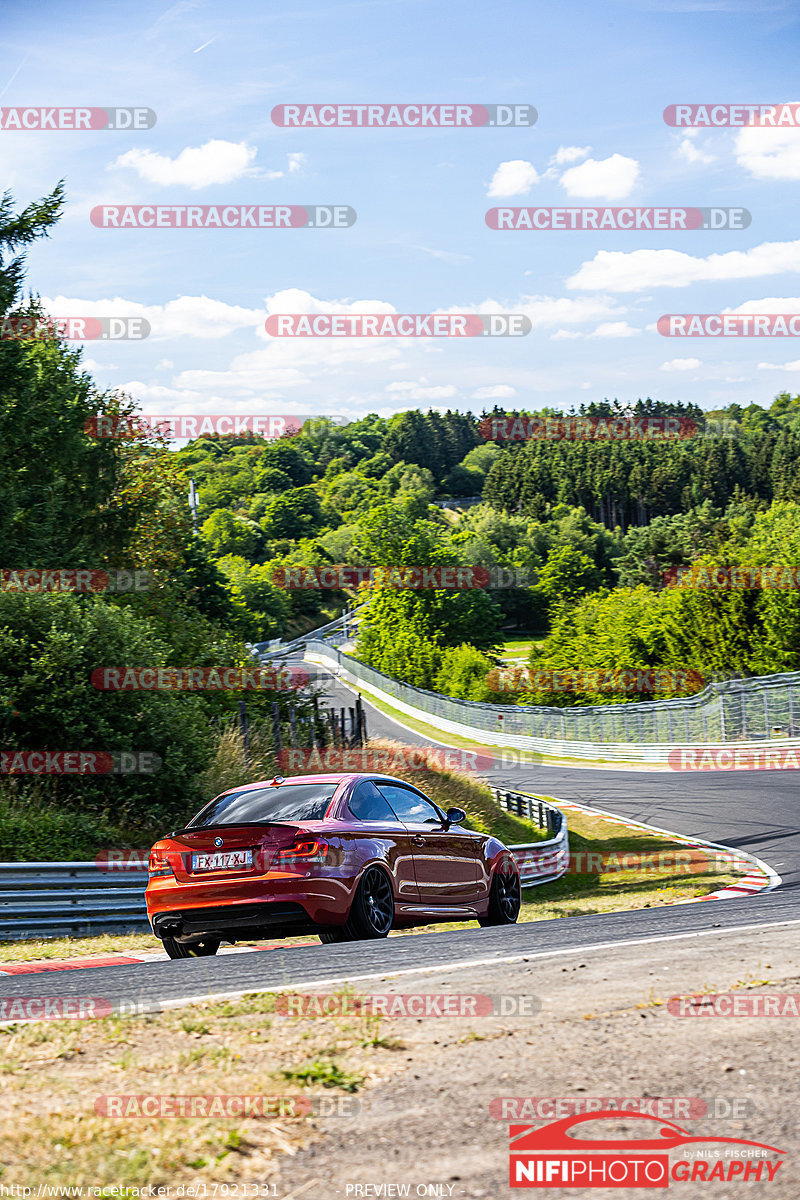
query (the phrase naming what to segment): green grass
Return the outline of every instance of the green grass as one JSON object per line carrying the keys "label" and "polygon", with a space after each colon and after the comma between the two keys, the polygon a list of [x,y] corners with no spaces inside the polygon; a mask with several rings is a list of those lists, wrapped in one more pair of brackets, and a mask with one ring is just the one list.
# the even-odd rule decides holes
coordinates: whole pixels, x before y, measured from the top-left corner
{"label": "green grass", "polygon": [[343,1091],[351,1093],[355,1092],[362,1086],[364,1081],[362,1076],[345,1072],[338,1064],[332,1061],[316,1060],[307,1065],[280,1072],[287,1081],[295,1082],[302,1086],[309,1086],[313,1084],[319,1084],[326,1088],[337,1088]]}

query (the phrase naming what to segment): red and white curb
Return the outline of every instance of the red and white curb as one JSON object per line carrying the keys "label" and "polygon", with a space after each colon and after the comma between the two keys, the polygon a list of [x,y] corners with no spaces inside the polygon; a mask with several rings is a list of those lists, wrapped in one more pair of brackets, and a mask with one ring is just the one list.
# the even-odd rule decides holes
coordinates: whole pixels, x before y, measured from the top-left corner
{"label": "red and white curb", "polygon": [[[91,957],[37,960],[14,962],[0,962],[0,976],[44,973],[53,971],[74,970],[121,965],[132,965],[144,963],[169,961],[163,950],[139,951],[135,955],[117,954]],[[243,954],[280,948],[284,950],[295,948],[282,942],[247,946],[230,946],[219,949],[217,957],[234,954]],[[308,940],[294,945],[318,945],[316,940]]]}
{"label": "red and white curb", "polygon": [[573,811],[582,815],[599,817],[610,823],[667,836],[674,841],[692,849],[713,850],[716,862],[729,862],[734,870],[741,870],[744,863],[748,864],[749,870],[740,880],[705,896],[671,903],[684,904],[741,897],[770,891],[779,886],[782,880],[779,874],[762,860],[751,854],[720,844],[696,838],[690,838],[665,829],[619,816],[601,809],[582,805],[576,802],[553,797],[535,797],[550,801],[566,812]]}

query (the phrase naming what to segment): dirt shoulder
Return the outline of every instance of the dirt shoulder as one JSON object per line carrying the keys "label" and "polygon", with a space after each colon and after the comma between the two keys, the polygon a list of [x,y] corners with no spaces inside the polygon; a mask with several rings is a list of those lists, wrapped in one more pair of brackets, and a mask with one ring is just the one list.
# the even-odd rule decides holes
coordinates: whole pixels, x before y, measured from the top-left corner
{"label": "dirt shoulder", "polygon": [[[800,992],[796,924],[746,932],[723,932],[590,952],[584,951],[513,964],[411,976],[375,985],[373,991],[537,995],[543,1007],[536,1017],[402,1018],[382,1021],[382,1032],[405,1043],[392,1078],[364,1091],[357,1121],[320,1123],[321,1140],[281,1160],[274,1181],[279,1195],[311,1200],[389,1195],[439,1195],[460,1198],[496,1197],[508,1190],[509,1152],[508,1122],[490,1115],[490,1104],[499,1097],[703,1098],[712,1109],[715,1101],[737,1102],[743,1117],[682,1119],[680,1107],[672,1118],[693,1134],[745,1138],[781,1147],[788,1157],[772,1183],[684,1183],[669,1182],[678,1195],[717,1198],[756,1194],[775,1200],[794,1200],[800,1138],[790,1096],[795,1095],[800,1055],[798,1017],[676,1017],[665,1006],[670,996],[706,992]],[[597,1190],[539,1188],[539,1196],[597,1197]],[[623,1118],[612,1132],[616,1136],[652,1136],[656,1126],[648,1125],[644,1135]],[[393,1184],[410,1191],[363,1190]],[[714,1153],[713,1142],[701,1148]]]}

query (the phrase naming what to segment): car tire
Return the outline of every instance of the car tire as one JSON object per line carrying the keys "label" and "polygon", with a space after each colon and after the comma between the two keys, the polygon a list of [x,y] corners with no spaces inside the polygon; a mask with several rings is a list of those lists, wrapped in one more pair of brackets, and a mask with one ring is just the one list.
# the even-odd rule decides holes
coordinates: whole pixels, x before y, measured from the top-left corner
{"label": "car tire", "polygon": [[508,863],[502,868],[497,870],[493,875],[490,890],[488,907],[485,916],[479,918],[479,924],[483,927],[507,925],[517,922],[521,904],[521,890],[518,872],[508,869]]}
{"label": "car tire", "polygon": [[320,940],[327,944],[346,941],[379,939],[387,937],[394,922],[394,899],[391,881],[386,873],[378,867],[369,867],[358,884],[347,921],[343,926],[335,926],[319,933]]}
{"label": "car tire", "polygon": [[216,954],[221,943],[221,939],[209,936],[192,943],[183,943],[172,937],[166,937],[162,939],[165,950],[169,958],[174,959],[212,956]]}

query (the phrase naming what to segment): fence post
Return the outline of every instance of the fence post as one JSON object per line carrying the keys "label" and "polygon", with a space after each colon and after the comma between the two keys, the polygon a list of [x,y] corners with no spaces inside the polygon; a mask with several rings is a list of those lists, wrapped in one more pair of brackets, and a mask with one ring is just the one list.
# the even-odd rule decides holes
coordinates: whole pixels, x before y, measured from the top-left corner
{"label": "fence post", "polygon": [[350,737],[350,745],[354,747],[357,743],[356,728],[356,717],[355,708],[351,706],[349,708],[351,736]]}
{"label": "fence post", "polygon": [[276,757],[276,762],[280,765],[278,757],[282,752],[282,743],[279,708],[277,701],[273,701],[271,705],[272,728],[274,749]]}
{"label": "fence post", "polygon": [[793,685],[791,682],[788,687],[789,717],[789,736],[794,736],[794,719],[793,696]]}
{"label": "fence post", "polygon": [[366,718],[360,693],[356,700],[356,711],[358,723],[359,746],[363,747],[367,744],[367,739]]}
{"label": "fence post", "polygon": [[249,771],[251,767],[250,748],[249,727],[245,700],[240,700],[238,705],[240,729],[242,737],[245,767]]}
{"label": "fence post", "polygon": [[296,709],[294,705],[291,705],[289,709],[290,732],[292,748],[298,748],[297,729],[297,722]]}

